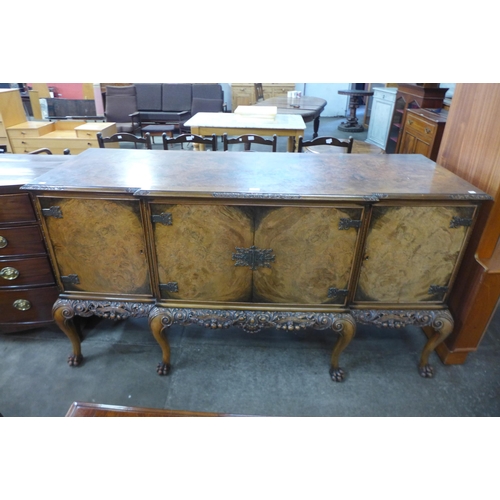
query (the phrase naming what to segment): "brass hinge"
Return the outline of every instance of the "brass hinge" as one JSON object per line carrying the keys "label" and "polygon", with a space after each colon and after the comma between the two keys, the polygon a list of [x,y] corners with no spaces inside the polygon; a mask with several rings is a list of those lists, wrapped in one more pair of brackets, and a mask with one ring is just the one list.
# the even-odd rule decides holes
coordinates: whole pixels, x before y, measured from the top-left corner
{"label": "brass hinge", "polygon": [[172,225],[172,214],[170,213],[162,213],[158,215],[152,215],[151,219],[153,223],[160,223],[164,225]]}
{"label": "brass hinge", "polygon": [[160,289],[163,290],[170,292],[178,292],[178,283],[176,282],[169,282],[165,284],[160,284]]}
{"label": "brass hinge", "polygon": [[58,206],[53,206],[49,208],[42,209],[42,213],[45,217],[49,217],[50,216],[56,218],[63,218],[62,211],[60,207]]}
{"label": "brass hinge", "polygon": [[457,216],[453,216],[450,222],[450,228],[457,228],[461,226],[463,226],[467,227],[472,225],[473,219],[469,218],[462,218]]}
{"label": "brass hinge", "polygon": [[332,287],[328,289],[328,298],[335,298],[346,297],[348,293],[348,289],[340,289]]}
{"label": "brass hinge", "polygon": [[80,284],[79,278],[77,274],[71,274],[67,276],[61,276],[60,278],[62,283],[69,284]]}
{"label": "brass hinge", "polygon": [[362,221],[360,220],[355,220],[348,218],[340,218],[339,223],[338,229],[341,230],[347,230],[351,228],[357,228],[361,227]]}
{"label": "brass hinge", "polygon": [[236,253],[232,253],[232,260],[236,260],[235,266],[247,266],[254,270],[258,267],[265,267],[270,268],[270,262],[274,262],[275,257],[272,253],[273,249],[259,249],[253,246],[248,249],[236,247]]}
{"label": "brass hinge", "polygon": [[429,288],[428,293],[428,294],[432,295],[437,294],[443,294],[447,293],[449,288],[446,286],[431,285]]}

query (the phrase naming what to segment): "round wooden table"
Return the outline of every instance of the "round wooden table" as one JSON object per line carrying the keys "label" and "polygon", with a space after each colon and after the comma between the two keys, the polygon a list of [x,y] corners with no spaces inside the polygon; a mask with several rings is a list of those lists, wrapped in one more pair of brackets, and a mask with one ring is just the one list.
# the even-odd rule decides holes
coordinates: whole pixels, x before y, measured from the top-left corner
{"label": "round wooden table", "polygon": [[309,96],[304,96],[297,99],[297,104],[292,106],[287,97],[279,97],[269,98],[256,104],[258,106],[277,106],[277,114],[293,114],[302,116],[305,123],[307,123],[314,120],[313,129],[313,138],[318,137],[318,133],[320,122],[320,115],[327,103],[325,99]]}
{"label": "round wooden table", "polygon": [[356,111],[359,106],[359,97],[366,97],[373,96],[375,92],[371,91],[359,90],[352,89],[350,90],[339,90],[337,94],[344,95],[349,95],[349,102],[350,116],[348,117],[346,122],[342,122],[338,127],[339,130],[347,132],[360,132],[364,131],[363,125],[358,123],[358,120],[356,115]]}

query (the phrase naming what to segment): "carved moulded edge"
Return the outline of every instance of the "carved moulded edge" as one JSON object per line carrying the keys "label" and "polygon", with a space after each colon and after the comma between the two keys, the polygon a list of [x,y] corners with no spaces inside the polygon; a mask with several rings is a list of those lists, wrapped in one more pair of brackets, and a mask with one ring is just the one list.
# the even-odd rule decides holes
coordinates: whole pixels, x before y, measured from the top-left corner
{"label": "carved moulded edge", "polygon": [[223,310],[179,308],[166,308],[154,306],[149,316],[149,322],[161,314],[163,326],[168,327],[177,324],[185,326],[193,324],[213,329],[222,329],[232,327],[239,327],[248,332],[258,332],[265,328],[273,328],[291,331],[296,331],[311,328],[321,330],[329,328],[341,333],[344,327],[343,322],[355,323],[350,313],[331,313],[299,312],[267,311]]}
{"label": "carved moulded edge", "polygon": [[301,195],[288,194],[272,193],[249,193],[227,192],[214,192],[211,196],[218,198],[241,198],[250,199],[254,198],[259,199],[300,199]]}
{"label": "carved moulded edge", "polygon": [[108,319],[120,320],[132,317],[147,317],[151,310],[154,304],[120,301],[104,301],[92,300],[70,299],[58,299],[53,306],[53,310],[61,308],[64,308],[63,315],[66,319],[75,315],[85,317],[96,316]]}
{"label": "carved moulded edge", "polygon": [[468,193],[470,194],[452,194],[448,197],[453,200],[486,200],[488,201],[493,200],[493,197],[487,194]]}
{"label": "carved moulded edge", "polygon": [[437,329],[440,328],[443,320],[454,321],[448,309],[432,310],[357,310],[355,309],[350,311],[356,322],[364,324],[371,324],[380,327],[403,328],[409,325],[414,325],[419,327],[430,326]]}

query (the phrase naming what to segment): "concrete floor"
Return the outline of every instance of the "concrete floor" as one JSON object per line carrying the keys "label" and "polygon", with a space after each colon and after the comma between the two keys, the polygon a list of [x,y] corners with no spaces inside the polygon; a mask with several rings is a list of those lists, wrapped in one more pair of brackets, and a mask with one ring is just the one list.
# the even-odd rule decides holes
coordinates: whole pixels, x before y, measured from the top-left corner
{"label": "concrete floor", "polygon": [[[65,361],[71,350],[70,341],[55,326],[0,336],[0,412],[6,417],[64,416],[73,401],[155,408],[271,416],[500,416],[500,315],[495,315],[478,350],[470,355],[464,365],[444,366],[434,352],[430,359],[436,370],[434,379],[422,379],[417,372],[417,362],[427,338],[419,328],[385,329],[359,325],[354,339],[341,357],[341,366],[348,372],[344,383],[333,383],[328,374],[330,354],[337,337],[333,332],[310,330],[294,333],[269,330],[251,334],[238,329],[210,330],[195,326],[174,326],[169,334],[172,351],[172,372],[166,378],[156,374],[156,365],[161,359],[161,351],[149,330],[146,318],[117,322],[92,318],[84,325],[82,349],[85,360],[80,367],[70,368]],[[335,119],[323,119],[319,135],[347,136],[337,133]],[[353,134],[355,139],[363,140],[367,133]],[[306,137],[312,133],[309,126]]]}

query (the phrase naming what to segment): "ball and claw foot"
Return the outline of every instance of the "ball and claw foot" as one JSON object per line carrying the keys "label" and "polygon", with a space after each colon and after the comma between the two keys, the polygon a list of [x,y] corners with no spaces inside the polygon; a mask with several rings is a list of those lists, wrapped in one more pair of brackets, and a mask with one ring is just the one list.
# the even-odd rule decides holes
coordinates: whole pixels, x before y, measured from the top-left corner
{"label": "ball and claw foot", "polygon": [[80,355],[76,355],[72,354],[70,355],[69,355],[67,360],[68,364],[68,365],[73,367],[78,366],[82,363],[83,359],[83,357],[80,353]]}
{"label": "ball and claw foot", "polygon": [[344,381],[345,375],[344,371],[340,368],[330,368],[329,372],[332,380],[336,382],[340,382]]}
{"label": "ball and claw foot", "polygon": [[171,369],[171,365],[169,364],[162,363],[158,363],[157,368],[157,370],[156,370],[158,374],[163,376],[169,374]]}
{"label": "ball and claw foot", "polygon": [[432,378],[434,375],[434,370],[432,366],[428,364],[419,367],[419,372],[422,377],[427,378]]}

